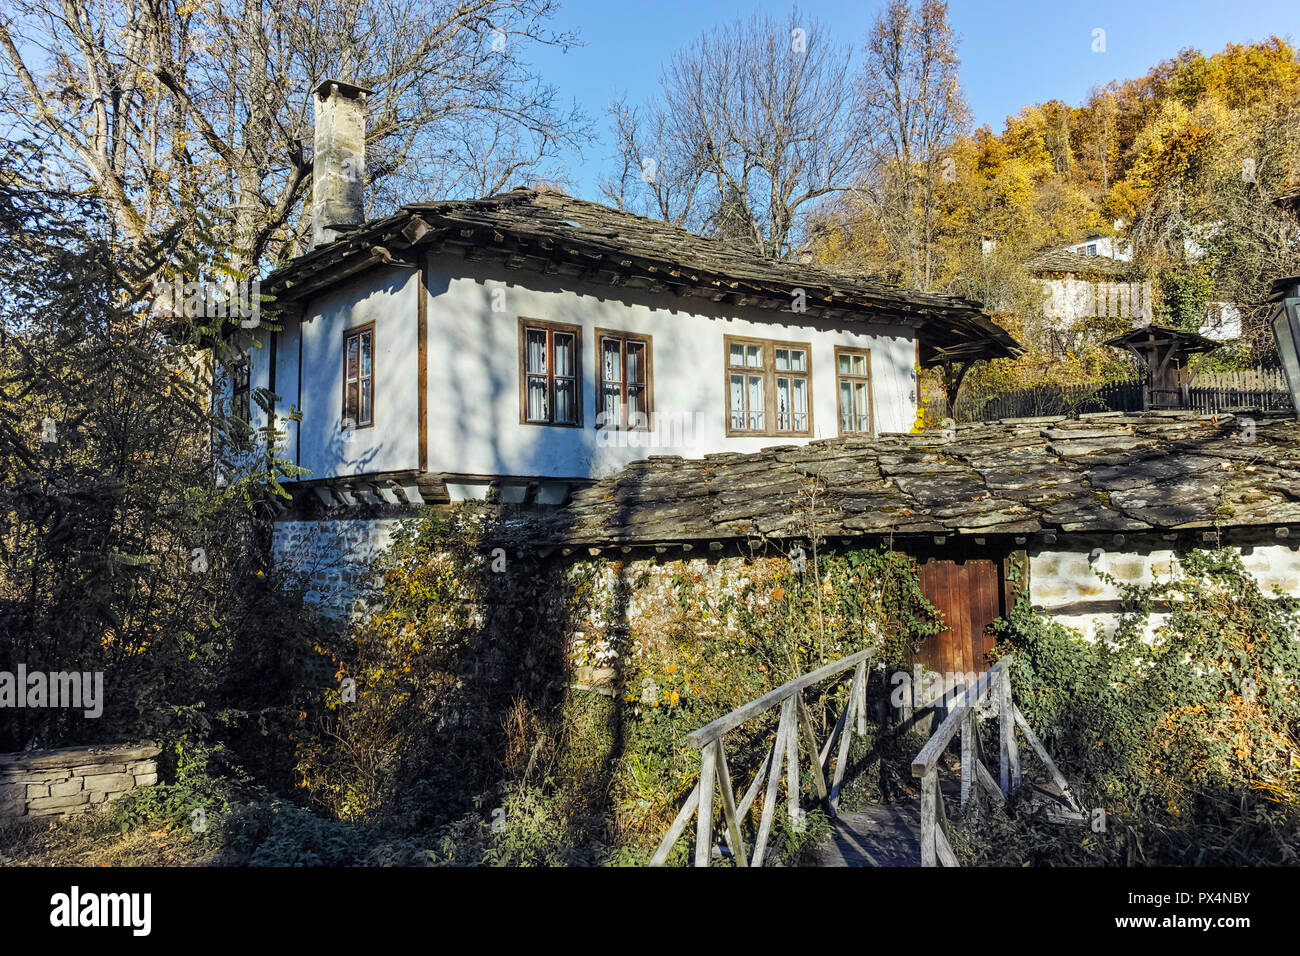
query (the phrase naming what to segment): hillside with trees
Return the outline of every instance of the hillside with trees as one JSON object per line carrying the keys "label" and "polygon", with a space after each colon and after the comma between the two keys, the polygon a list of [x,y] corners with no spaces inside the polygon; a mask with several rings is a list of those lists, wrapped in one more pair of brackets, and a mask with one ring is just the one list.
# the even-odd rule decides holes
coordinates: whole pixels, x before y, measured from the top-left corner
{"label": "hillside with trees", "polygon": [[[1011,367],[980,369],[967,381],[979,388],[1011,387],[1053,380],[1083,381],[1122,374],[1117,353],[1096,346],[1116,329],[1105,326],[1079,330],[1067,349],[1052,348],[1044,331],[1041,291],[1023,265],[1037,250],[1076,242],[1092,233],[1131,244],[1135,269],[1154,289],[1154,322],[1195,331],[1209,301],[1234,302],[1242,311],[1243,336],[1233,360],[1246,365],[1268,360],[1273,345],[1264,321],[1268,281],[1297,271],[1295,220],[1274,199],[1300,179],[1300,61],[1293,45],[1273,37],[1250,45],[1232,44],[1212,56],[1188,49],[1136,79],[1113,81],[1076,107],[1057,100],[1025,106],[998,134],[987,126],[953,137],[921,154],[897,148],[821,211],[810,227],[809,248],[819,262],[882,274],[903,285],[968,295],[987,303],[1031,351]],[[887,125],[900,111],[877,108],[873,130],[895,145],[909,143],[907,128]],[[869,62],[881,64],[879,34],[888,27],[887,13],[869,44]],[[887,75],[920,76],[917,64]]]}

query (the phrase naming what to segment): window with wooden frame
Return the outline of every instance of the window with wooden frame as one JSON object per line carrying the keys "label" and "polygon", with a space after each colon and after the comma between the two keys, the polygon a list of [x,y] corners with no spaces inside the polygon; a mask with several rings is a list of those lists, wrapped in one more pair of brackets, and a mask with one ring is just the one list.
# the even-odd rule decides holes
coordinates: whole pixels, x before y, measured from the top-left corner
{"label": "window with wooden frame", "polygon": [[810,343],[794,343],[726,336],[724,342],[726,354],[727,435],[812,436],[811,353]]}
{"label": "window with wooden frame", "polygon": [[837,346],[835,350],[840,434],[874,434],[873,405],[870,350],[849,348]]}
{"label": "window with wooden frame", "polygon": [[651,430],[653,389],[652,376],[651,340],[650,336],[596,329],[599,382],[597,427],[612,430]]}
{"label": "window with wooden frame", "polygon": [[543,322],[520,318],[520,386],[522,423],[576,427],[582,424],[581,331],[579,326]]}
{"label": "window with wooden frame", "polygon": [[247,424],[251,423],[251,367],[248,358],[242,358],[234,363],[231,368],[232,396],[231,410],[234,417],[241,422]]}
{"label": "window with wooden frame", "polygon": [[344,363],[342,416],[344,429],[372,426],[374,422],[374,323],[347,330],[344,335]]}

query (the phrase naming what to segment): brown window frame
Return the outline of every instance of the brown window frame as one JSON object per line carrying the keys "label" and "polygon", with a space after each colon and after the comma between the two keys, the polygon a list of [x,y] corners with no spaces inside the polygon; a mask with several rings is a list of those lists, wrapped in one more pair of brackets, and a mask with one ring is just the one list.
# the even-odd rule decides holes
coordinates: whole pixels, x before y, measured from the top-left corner
{"label": "brown window frame", "polygon": [[[358,393],[357,414],[355,418],[351,418],[354,430],[373,427],[376,420],[374,385],[376,368],[377,338],[375,322],[371,321],[345,330],[343,334],[342,405],[340,427],[345,430],[350,417],[348,413],[348,344],[354,337],[358,342],[358,358],[357,373]],[[361,351],[361,336],[368,331],[370,335],[370,347],[371,359],[369,376],[363,379],[361,372],[363,365]],[[366,393],[370,415],[369,420],[364,422],[360,421],[361,399],[361,389],[360,384],[363,380],[366,384]]]}
{"label": "brown window frame", "polygon": [[[596,328],[594,332],[596,370],[596,404],[597,428],[601,430],[618,431],[653,431],[654,388],[653,383],[653,355],[652,336],[633,332]],[[620,367],[622,376],[618,383],[620,387],[620,423],[599,423],[603,408],[606,382],[604,376],[604,343],[608,338],[620,341]],[[643,396],[643,406],[644,424],[634,427],[628,426],[627,377],[627,346],[630,342],[642,345],[644,349]]]}
{"label": "brown window frame", "polygon": [[[840,435],[866,435],[873,436],[877,433],[874,412],[874,393],[871,349],[853,346],[835,346],[835,364],[837,407],[837,421]],[[857,430],[845,431],[843,427],[844,414],[841,385],[843,381],[866,384],[868,399],[868,414],[870,427],[868,431]],[[865,357],[866,375],[861,376],[853,374],[841,374],[840,369],[840,358],[841,354],[854,355],[861,355]]]}
{"label": "brown window frame", "polygon": [[[724,338],[724,423],[726,437],[810,437],[814,436],[812,352],[811,343],[727,335]],[[764,429],[736,429],[732,424],[730,398],[730,380],[733,373],[755,374],[758,370],[751,366],[732,366],[730,362],[732,344],[763,347],[763,366],[761,370],[764,381]],[[805,379],[807,395],[807,428],[799,430],[777,428],[777,378],[793,378]],[[775,368],[775,354],[777,349],[796,349],[805,352],[806,368],[804,372],[781,372]],[[744,387],[748,395],[748,382]]]}
{"label": "brown window frame", "polygon": [[[547,427],[583,428],[584,390],[582,330],[581,326],[519,317],[519,378],[520,424]],[[554,336],[556,332],[574,335],[574,402],[575,420],[571,422],[554,421],[555,398],[554,349]],[[529,330],[547,332],[547,372],[548,420],[532,419],[528,418],[528,380],[530,376],[527,367],[527,334]]]}

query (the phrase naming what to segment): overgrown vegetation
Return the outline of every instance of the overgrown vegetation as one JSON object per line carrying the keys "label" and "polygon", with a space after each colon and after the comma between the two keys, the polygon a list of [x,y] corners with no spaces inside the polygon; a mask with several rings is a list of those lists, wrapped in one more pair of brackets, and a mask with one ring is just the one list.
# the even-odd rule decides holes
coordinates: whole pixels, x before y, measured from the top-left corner
{"label": "overgrown vegetation", "polygon": [[1078,789],[1086,808],[1104,810],[1105,831],[1056,825],[1027,813],[1023,804],[1006,813],[972,815],[957,832],[968,863],[1072,865],[1251,865],[1296,863],[1300,831],[1300,606],[1292,597],[1263,593],[1232,550],[1222,550],[1185,553],[1170,578],[1149,586],[1121,586],[1127,608],[1115,633],[1095,644],[1037,614],[1022,600],[1002,624],[997,654],[1014,653],[1013,696],[1053,758]]}

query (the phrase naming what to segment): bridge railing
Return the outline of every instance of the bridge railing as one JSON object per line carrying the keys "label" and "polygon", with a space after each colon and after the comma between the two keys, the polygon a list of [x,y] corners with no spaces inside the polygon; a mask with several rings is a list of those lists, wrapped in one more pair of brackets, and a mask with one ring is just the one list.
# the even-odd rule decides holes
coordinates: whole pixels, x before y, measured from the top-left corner
{"label": "bridge railing", "polygon": [[[694,815],[696,819],[695,866],[709,866],[713,845],[713,798],[720,791],[727,843],[738,866],[763,866],[778,800],[783,767],[785,771],[788,816],[795,826],[801,825],[800,790],[800,737],[807,747],[817,792],[835,814],[853,733],[867,735],[866,714],[867,661],[878,652],[872,647],[829,663],[783,685],[689,734],[687,743],[701,752],[700,779],[671,825],[650,863],[661,867]],[[723,741],[724,735],[777,706],[781,710],[775,740],[742,798],[737,802]],[[854,670],[847,703],[823,745],[819,746],[811,715],[803,696],[805,690],[849,671]],[[766,786],[762,813],[750,854],[746,851],[742,827],[765,779]],[[838,741],[838,755],[832,782],[828,791],[825,770],[828,757]]]}
{"label": "bridge railing", "polygon": [[[1007,654],[980,676],[976,682],[955,700],[948,714],[913,761],[912,774],[921,781],[921,866],[960,866],[947,838],[943,824],[946,819],[938,777],[940,759],[954,737],[961,733],[961,806],[965,809],[975,785],[981,787],[996,801],[1003,803],[1008,795],[1021,789],[1021,771],[1016,731],[1020,730],[1034,752],[1044,764],[1063,797],[1075,812],[1082,812],[1066,781],[1012,699],[1010,672],[1013,656]],[[999,732],[999,780],[995,781],[983,759],[977,725],[980,707],[991,694],[996,701]]]}

